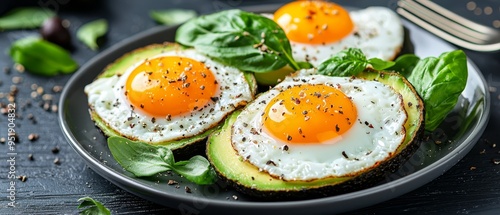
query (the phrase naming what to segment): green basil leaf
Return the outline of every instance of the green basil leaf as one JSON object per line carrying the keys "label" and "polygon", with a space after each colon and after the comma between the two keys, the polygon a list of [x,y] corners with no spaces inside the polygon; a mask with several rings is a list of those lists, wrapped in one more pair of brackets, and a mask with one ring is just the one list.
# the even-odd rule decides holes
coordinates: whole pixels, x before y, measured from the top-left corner
{"label": "green basil leaf", "polygon": [[215,172],[211,166],[207,159],[199,155],[195,155],[187,161],[181,161],[176,163],[173,167],[173,171],[181,175],[190,181],[194,182],[201,185],[206,185],[215,183],[217,178]]}
{"label": "green basil leaf", "polygon": [[331,58],[321,63],[318,67],[318,73],[329,76],[339,76],[343,77],[348,76],[354,76],[359,73],[363,71],[368,65],[368,61],[365,56],[360,49],[354,48],[349,48],[341,51]]}
{"label": "green basil leaf", "polygon": [[413,86],[424,102],[425,108],[425,129],[429,131],[435,130],[448,114],[455,106],[461,93],[465,88],[467,81],[468,74],[467,65],[467,59],[465,54],[461,49],[449,52],[445,52],[438,57],[428,57],[419,61],[407,78]]}
{"label": "green basil leaf", "polygon": [[103,36],[107,33],[108,29],[108,24],[106,20],[104,19],[100,19],[87,23],[83,25],[78,29],[76,34],[77,38],[91,49],[93,50],[97,50],[98,48],[97,39]]}
{"label": "green basil leaf", "polygon": [[116,161],[126,170],[132,173],[137,177],[150,176],[169,170],[171,170],[171,166],[173,157],[172,152],[168,153],[169,150],[162,147],[153,146],[146,143],[136,141],[132,141],[122,137],[116,136],[110,136],[107,141],[110,151]]}
{"label": "green basil leaf", "polygon": [[112,136],[108,138],[108,146],[115,160],[126,170],[138,177],[151,176],[164,171],[170,170],[184,177],[190,181],[200,185],[211,184],[215,182],[217,178],[215,172],[206,158],[198,155],[186,161],[175,162],[173,154],[171,150],[165,147],[152,145],[138,141],[132,141],[126,138],[118,136]]}
{"label": "green basil leaf", "polygon": [[267,72],[276,70],[288,64],[295,70],[299,70],[300,66],[295,61],[292,56],[291,46],[284,31],[272,20],[260,15],[235,9],[198,17],[191,20],[180,26],[176,33],[176,41],[186,46],[192,47],[224,64],[233,66],[245,71],[260,72]]}
{"label": "green basil leaf", "polygon": [[374,69],[380,71],[384,70],[391,67],[395,65],[395,62],[391,61],[387,61],[377,58],[372,58],[368,60],[368,62],[373,68]]}
{"label": "green basil leaf", "polygon": [[185,22],[197,16],[197,12],[193,10],[183,9],[169,9],[167,10],[154,10],[150,12],[150,17],[156,21],[158,23],[169,26],[180,24]]}
{"label": "green basil leaf", "polygon": [[45,20],[54,16],[56,16],[54,12],[48,9],[39,7],[26,7],[22,8],[17,8],[7,12],[4,16],[0,17],[0,30],[5,30],[26,29],[37,28],[41,26]]}
{"label": "green basil leaf", "polygon": [[55,44],[36,37],[25,37],[27,38],[20,39],[14,42],[10,48],[9,53],[13,61],[22,65],[30,72],[35,74],[47,76],[53,76],[62,73],[69,73],[73,72],[78,68],[78,64],[73,60],[69,52]]}
{"label": "green basil leaf", "polygon": [[297,62],[297,66],[298,65],[300,69],[309,69],[314,67],[311,63],[307,62]]}
{"label": "green basil leaf", "polygon": [[111,214],[109,210],[101,203],[89,197],[85,197],[78,199],[79,203],[81,200],[80,206],[79,204],[78,209],[82,209],[85,208],[84,210],[80,212],[80,214],[87,215],[109,215]]}
{"label": "green basil leaf", "polygon": [[412,71],[420,60],[420,57],[417,56],[413,54],[407,54],[400,56],[394,61],[395,63],[394,65],[386,69],[391,70],[398,72],[402,75],[406,77],[410,75]]}

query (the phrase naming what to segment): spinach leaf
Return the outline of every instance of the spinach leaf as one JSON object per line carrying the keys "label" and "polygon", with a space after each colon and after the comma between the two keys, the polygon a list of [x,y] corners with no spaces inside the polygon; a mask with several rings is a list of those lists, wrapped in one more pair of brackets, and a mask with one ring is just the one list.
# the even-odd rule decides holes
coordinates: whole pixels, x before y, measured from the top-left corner
{"label": "spinach leaf", "polygon": [[399,56],[395,61],[395,64],[387,69],[388,70],[392,70],[398,72],[402,75],[406,77],[410,75],[413,70],[418,62],[420,61],[420,57],[417,56],[413,54],[407,54]]}
{"label": "spinach leaf", "polygon": [[428,57],[421,60],[417,63],[412,71],[407,77],[408,80],[413,86],[424,102],[426,112],[425,119],[425,129],[429,131],[435,130],[448,114],[455,106],[459,97],[466,86],[468,74],[467,65],[467,61],[465,53],[461,50],[454,50],[456,51],[446,52],[437,57]]}
{"label": "spinach leaf", "polygon": [[176,33],[176,41],[181,44],[192,47],[224,64],[234,66],[241,70],[263,73],[276,70],[288,64],[291,67],[296,71],[302,68],[293,58],[290,43],[286,36],[285,32],[272,20],[260,15],[235,9],[198,17],[191,20],[180,26]]}
{"label": "spinach leaf", "polygon": [[391,61],[387,61],[377,58],[370,58],[372,59],[368,59],[368,63],[372,66],[372,68],[379,71],[386,70],[386,69],[391,67],[395,65],[395,62]]}
{"label": "spinach leaf", "polygon": [[97,50],[98,48],[97,39],[103,36],[107,33],[108,29],[108,24],[106,20],[104,19],[100,19],[87,23],[83,25],[78,29],[76,34],[77,38],[81,41],[91,49],[93,50]]}
{"label": "spinach leaf", "polygon": [[203,156],[195,156],[186,161],[175,162],[173,154],[171,150],[162,146],[155,146],[145,143],[137,141],[132,141],[123,137],[117,136],[112,136],[108,138],[108,146],[115,160],[126,170],[138,177],[149,176],[162,172],[170,170],[181,175],[187,179],[197,184],[203,185],[206,184],[213,184],[217,178],[215,172],[208,161]]}
{"label": "spinach leaf", "polygon": [[30,72],[35,74],[47,76],[53,76],[59,74],[59,72],[67,74],[73,72],[78,68],[78,64],[73,60],[69,52],[57,45],[36,37],[25,37],[27,38],[20,39],[14,42],[10,48],[9,53],[13,61],[22,65]]}
{"label": "spinach leaf", "polygon": [[154,10],[150,12],[150,17],[156,21],[158,23],[169,26],[180,24],[185,22],[197,16],[197,12],[193,10],[183,9],[169,9],[167,10]]}
{"label": "spinach leaf", "polygon": [[109,215],[111,214],[109,210],[101,203],[89,197],[85,197],[78,199],[79,203],[81,200],[80,206],[79,204],[78,209],[82,209],[85,208],[84,210],[80,212],[80,214],[87,215]]}
{"label": "spinach leaf", "polygon": [[318,73],[329,76],[339,76],[343,77],[348,76],[354,76],[361,72],[366,68],[369,63],[366,57],[359,48],[348,48],[341,51],[331,58],[324,61],[318,67]]}
{"label": "spinach leaf", "polygon": [[54,12],[48,9],[39,7],[25,7],[21,8],[17,8],[7,12],[4,16],[0,17],[0,30],[5,30],[26,29],[36,28],[40,27],[45,20],[54,16],[56,16]]}
{"label": "spinach leaf", "polygon": [[189,180],[197,184],[206,184],[209,182],[213,183],[216,178],[215,172],[210,165],[209,161],[200,155],[196,155],[191,158],[187,161],[180,161],[174,164],[175,173],[176,172],[184,177]]}

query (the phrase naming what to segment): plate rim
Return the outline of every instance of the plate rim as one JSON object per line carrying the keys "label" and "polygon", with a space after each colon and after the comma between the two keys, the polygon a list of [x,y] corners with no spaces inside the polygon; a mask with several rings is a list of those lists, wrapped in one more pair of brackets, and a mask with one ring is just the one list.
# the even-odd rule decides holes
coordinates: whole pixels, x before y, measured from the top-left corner
{"label": "plate rim", "polygon": [[[257,209],[272,213],[282,209],[292,210],[307,207],[312,207],[327,204],[347,202],[360,198],[364,199],[389,192],[393,189],[403,190],[398,196],[402,195],[426,184],[448,170],[466,155],[479,139],[486,128],[489,119],[491,98],[489,93],[487,93],[487,82],[477,66],[468,58],[467,60],[470,67],[474,68],[475,74],[480,81],[482,91],[484,96],[484,101],[482,106],[483,112],[470,134],[459,146],[431,164],[411,174],[392,181],[375,186],[360,190],[338,195],[320,198],[291,201],[275,201],[271,202],[257,201],[228,201],[209,199],[196,196],[189,197],[176,195],[175,193],[166,193],[120,173],[109,166],[104,164],[85,150],[77,139],[73,134],[65,119],[65,115],[67,111],[64,105],[69,98],[71,86],[75,85],[79,79],[87,73],[88,68],[97,62],[103,57],[112,54],[128,45],[148,36],[177,28],[179,26],[156,26],[151,28],[120,41],[99,53],[89,60],[73,74],[66,84],[60,97],[59,104],[63,106],[58,110],[58,121],[61,129],[66,139],[71,146],[85,161],[92,169],[107,180],[130,193],[134,194],[153,202],[160,203],[159,201],[148,197],[151,195],[159,195],[162,197],[180,202],[192,201],[195,197],[205,199],[208,206],[205,209],[211,208],[216,210],[231,209]],[[242,7],[243,10],[256,11],[262,10],[265,8],[277,7],[282,4],[267,4],[262,5]],[[364,204],[364,207],[373,205],[396,197],[379,196],[377,201],[370,204]],[[353,210],[360,206],[347,206],[338,212]],[[131,191],[128,186],[144,191],[139,193]],[[421,180],[422,177],[432,175],[430,180]],[[457,48],[444,41],[442,41],[451,48]],[[413,24],[403,20],[405,26]],[[440,172],[435,170],[439,168],[444,170]],[[333,210],[325,210],[323,207],[324,212]],[[162,198],[161,202],[166,201]],[[447,165],[444,168],[443,163]]]}

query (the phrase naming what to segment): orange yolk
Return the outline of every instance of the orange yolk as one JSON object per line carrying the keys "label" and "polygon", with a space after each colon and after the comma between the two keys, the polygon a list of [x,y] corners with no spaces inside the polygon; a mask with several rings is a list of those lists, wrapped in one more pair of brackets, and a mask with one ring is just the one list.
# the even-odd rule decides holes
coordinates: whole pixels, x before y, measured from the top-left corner
{"label": "orange yolk", "polygon": [[179,115],[203,108],[215,95],[217,88],[217,83],[213,74],[209,68],[203,63],[189,58],[173,56],[165,56],[146,60],[132,71],[126,82],[125,89],[126,95],[133,106],[140,109],[149,114],[155,116],[162,116],[169,117]]}
{"label": "orange yolk", "polygon": [[325,44],[335,42],[340,40],[349,34],[353,31],[354,25],[349,16],[349,12],[337,4],[321,1],[294,1],[283,6],[274,13],[274,20],[285,32],[289,40],[300,43],[311,44]]}
{"label": "orange yolk", "polygon": [[266,107],[263,117],[264,126],[268,132],[277,138],[289,143],[305,144],[306,143],[316,144],[324,142],[340,136],[351,128],[357,117],[357,111],[353,103],[344,93],[337,89],[329,86],[321,85],[304,85],[300,86],[294,86],[279,93]]}

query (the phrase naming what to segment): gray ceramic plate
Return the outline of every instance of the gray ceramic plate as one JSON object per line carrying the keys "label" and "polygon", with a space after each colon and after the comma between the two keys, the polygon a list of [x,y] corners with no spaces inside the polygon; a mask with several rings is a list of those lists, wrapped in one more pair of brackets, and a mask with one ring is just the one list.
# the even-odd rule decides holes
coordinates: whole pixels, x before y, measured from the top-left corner
{"label": "gray ceramic plate", "polygon": [[[467,154],[480,137],[487,124],[490,105],[490,99],[485,80],[474,64],[469,62],[469,76],[467,86],[454,110],[431,137],[443,143],[438,145],[433,142],[424,143],[420,148],[399,171],[388,176],[379,184],[367,189],[340,195],[309,200],[269,202],[248,197],[220,183],[210,186],[197,186],[176,176],[162,175],[149,178],[137,178],[122,169],[112,157],[106,144],[106,139],[96,128],[90,118],[87,107],[87,98],[83,91],[84,86],[91,82],[105,66],[125,53],[137,48],[151,44],[174,40],[176,28],[157,27],[123,41],[106,50],[86,63],[68,82],[61,96],[59,118],[60,125],[69,143],[94,171],[123,189],[143,198],[169,207],[176,208],[187,214],[194,214],[198,212],[244,214],[274,214],[278,213],[295,214],[338,213],[368,206],[396,197],[415,189],[433,180],[454,165]],[[417,55],[422,57],[437,56],[443,52],[453,50],[453,47],[410,23],[405,22]],[[277,9],[276,4],[248,9],[259,12]],[[167,184],[168,179],[181,180],[180,189]],[[192,193],[185,193],[184,186],[192,188]]]}

